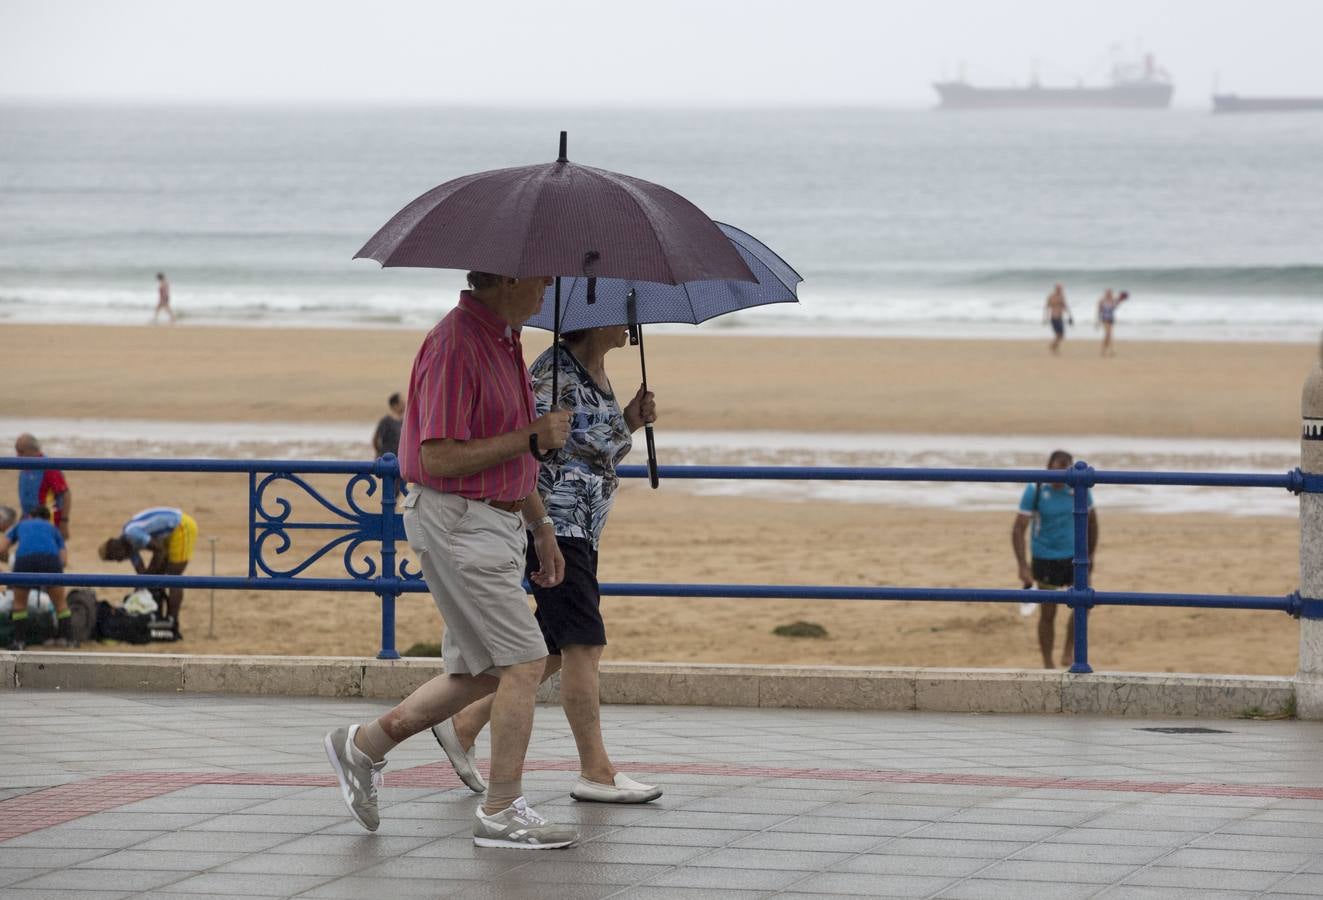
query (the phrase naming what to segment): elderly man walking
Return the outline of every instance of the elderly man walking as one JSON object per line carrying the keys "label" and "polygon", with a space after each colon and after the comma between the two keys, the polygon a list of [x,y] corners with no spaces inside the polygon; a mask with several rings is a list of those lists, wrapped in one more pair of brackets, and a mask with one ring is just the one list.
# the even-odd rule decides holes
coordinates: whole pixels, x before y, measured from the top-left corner
{"label": "elderly man walking", "polygon": [[555,409],[537,418],[530,374],[523,357],[519,327],[539,309],[548,278],[516,278],[471,271],[458,305],[425,338],[413,364],[399,454],[402,477],[411,484],[403,503],[405,531],[445,625],[442,649],[445,670],[375,721],[336,728],[323,741],[344,800],[354,818],[370,832],[379,827],[378,792],[387,754],[400,742],[446,720],[472,702],[493,692],[490,777],[485,799],[476,812],[473,842],[479,846],[547,849],[568,846],[578,839],[574,827],[550,824],[527,805],[520,782],[532,726],[535,696],[548,651],[522,585],[528,528],[540,567],[530,578],[548,588],[561,582],[565,570],[555,533],[537,490],[538,464],[530,451],[533,437],[543,451],[563,446],[569,434],[569,412]]}

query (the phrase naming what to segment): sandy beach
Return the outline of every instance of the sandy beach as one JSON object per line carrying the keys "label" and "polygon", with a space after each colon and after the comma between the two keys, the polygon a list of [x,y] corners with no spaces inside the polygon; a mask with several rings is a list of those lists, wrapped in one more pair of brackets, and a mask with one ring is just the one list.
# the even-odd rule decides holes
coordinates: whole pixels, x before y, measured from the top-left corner
{"label": "sandy beach", "polygon": [[[1312,345],[1156,343],[1120,341],[1118,357],[1100,360],[1095,341],[1071,340],[1060,358],[1048,356],[1045,339],[1022,342],[750,337],[722,334],[649,336],[649,376],[662,408],[658,429],[827,433],[969,435],[1122,435],[1130,437],[1293,440],[1298,436],[1300,386],[1317,356]],[[390,392],[403,389],[421,333],[401,330],[306,330],[5,325],[0,346],[10,356],[34,347],[57,348],[63,364],[12,380],[0,403],[0,415],[13,423],[28,418],[265,423],[363,423],[363,448]],[[1015,586],[1009,536],[1015,491],[1002,514],[758,496],[706,496],[629,481],[624,485],[601,551],[603,581]],[[903,665],[1036,666],[1033,625],[1012,606],[958,603],[833,603],[607,598],[609,659]],[[1297,523],[1286,516],[1148,515],[1109,510],[1099,497],[1102,539],[1094,583],[1102,589],[1285,594],[1297,586]],[[1298,625],[1282,613],[1101,609],[1092,616],[1093,662],[1097,669],[1287,674],[1294,671]],[[216,593],[214,639],[208,639],[209,596],[192,591],[186,605],[183,645],[153,644],[154,651],[367,655],[377,647],[377,599],[368,595]],[[73,570],[108,571],[93,548],[138,509],[159,504],[185,507],[200,521],[202,538],[191,574],[209,571],[209,538],[216,538],[217,572],[242,575],[246,566],[244,477],[74,473]],[[427,597],[401,599],[398,645],[437,640],[442,624]],[[770,634],[774,626],[801,619],[823,624],[826,639],[787,639]],[[635,356],[625,349],[608,359],[618,389],[637,383]],[[96,433],[78,434],[77,452],[96,455]],[[547,344],[539,331],[528,335],[529,358]],[[71,452],[57,440],[46,443],[50,455]],[[173,455],[156,444],[143,453]]]}

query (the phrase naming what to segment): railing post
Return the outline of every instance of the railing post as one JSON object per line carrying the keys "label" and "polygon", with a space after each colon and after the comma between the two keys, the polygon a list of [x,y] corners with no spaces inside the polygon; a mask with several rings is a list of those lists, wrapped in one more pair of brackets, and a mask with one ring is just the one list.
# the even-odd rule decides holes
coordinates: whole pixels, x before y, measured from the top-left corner
{"label": "railing post", "polygon": [[[1323,720],[1323,493],[1300,492],[1300,540],[1299,551],[1301,616],[1298,673],[1296,677],[1296,706],[1299,719]],[[1302,394],[1301,470],[1307,475],[1323,474],[1323,362],[1315,366],[1306,379]]]}
{"label": "railing post", "polygon": [[[387,453],[378,459],[378,469],[382,482],[381,506],[382,510],[382,541],[380,577],[391,579],[391,583],[395,583],[399,576],[395,547],[395,511],[397,498],[398,464],[395,454]],[[395,602],[399,592],[392,589],[384,589],[378,592],[381,601],[381,645],[377,659],[399,659],[400,655],[395,647]]]}
{"label": "railing post", "polygon": [[1089,673],[1093,671],[1088,661],[1088,615],[1091,604],[1090,561],[1088,549],[1088,496],[1092,481],[1093,470],[1083,460],[1074,464],[1076,479],[1072,484],[1074,530],[1073,585],[1066,593],[1074,620],[1074,661],[1069,671],[1073,673]]}

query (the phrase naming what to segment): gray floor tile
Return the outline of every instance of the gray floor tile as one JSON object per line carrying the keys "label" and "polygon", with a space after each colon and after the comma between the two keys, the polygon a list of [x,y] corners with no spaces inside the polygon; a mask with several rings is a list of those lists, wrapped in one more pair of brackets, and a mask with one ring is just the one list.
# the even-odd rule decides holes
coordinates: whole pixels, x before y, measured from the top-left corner
{"label": "gray floor tile", "polygon": [[492,880],[493,884],[587,885],[598,884],[632,885],[647,881],[670,870],[669,866],[640,864],[580,863],[574,860],[571,854],[560,851],[547,851],[539,855],[544,856],[551,852],[571,858],[549,860],[539,859],[528,863],[525,858],[518,861],[525,863]]}
{"label": "gray floor tile", "polygon": [[1201,889],[1119,885],[1108,889],[1098,896],[1098,900],[1249,900],[1263,895],[1250,892],[1216,891]]}
{"label": "gray floor tile", "polygon": [[253,895],[270,896],[288,896],[305,891],[331,879],[326,876],[218,873],[209,872],[184,879],[169,886],[171,892],[186,894],[206,893],[241,897]]}
{"label": "gray floor tile", "polygon": [[1109,884],[1119,881],[1139,868],[1137,865],[1085,862],[1038,861],[1032,860],[1016,859],[996,863],[979,873],[980,878],[1026,882],[1033,881],[1103,884]]}
{"label": "gray floor tile", "polygon": [[1098,892],[1098,885],[1072,884],[1055,884],[1047,882],[1031,882],[974,879],[961,882],[943,889],[934,896],[943,900],[1084,900]]}
{"label": "gray floor tile", "polygon": [[707,867],[724,867],[748,870],[761,869],[790,869],[808,871],[815,871],[827,868],[851,858],[852,854],[802,850],[772,850],[741,848],[724,848],[711,851],[701,857],[701,865]]}
{"label": "gray floor tile", "polygon": [[1312,897],[1323,897],[1323,874],[1306,873],[1294,875],[1273,885],[1272,890],[1277,893],[1296,894]]}
{"label": "gray floor tile", "polygon": [[958,857],[908,856],[879,854],[863,854],[831,867],[832,871],[855,873],[870,873],[874,874],[964,877],[980,872],[995,862],[987,859]]}
{"label": "gray floor tile", "polygon": [[771,891],[749,890],[724,890],[708,888],[665,887],[655,886],[641,886],[626,889],[619,893],[610,895],[611,900],[757,900],[774,896]]}
{"label": "gray floor tile", "polygon": [[459,880],[394,878],[388,879],[348,876],[320,885],[299,894],[299,898],[314,898],[318,900],[363,900],[367,898],[380,898],[384,900],[394,900],[398,898],[425,898],[429,899],[458,897],[466,889],[473,886],[475,882]]}
{"label": "gray floor tile", "polygon": [[179,881],[189,874],[176,871],[109,869],[78,869],[70,868],[51,871],[14,886],[25,889],[48,889],[85,892],[103,890],[136,892],[154,889]]}
{"label": "gray floor tile", "polygon": [[795,892],[840,895],[853,895],[869,897],[928,897],[955,883],[957,879],[941,877],[881,874],[825,873],[811,876],[792,885]]}
{"label": "gray floor tile", "polygon": [[1284,873],[1280,872],[1175,867],[1154,865],[1139,871],[1127,877],[1124,884],[1179,887],[1215,890],[1252,891],[1266,890],[1284,878]]}
{"label": "gray floor tile", "polygon": [[728,868],[707,868],[695,865],[690,865],[652,878],[646,883],[650,886],[712,890],[759,890],[776,891],[787,887],[814,873],[807,871],[783,870],[747,870]]}

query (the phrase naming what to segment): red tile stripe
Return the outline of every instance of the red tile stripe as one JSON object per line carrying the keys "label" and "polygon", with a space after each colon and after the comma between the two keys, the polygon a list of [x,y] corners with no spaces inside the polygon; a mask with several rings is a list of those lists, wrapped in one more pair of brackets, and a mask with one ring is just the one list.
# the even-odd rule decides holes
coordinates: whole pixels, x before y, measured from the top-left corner
{"label": "red tile stripe", "polygon": [[[896,770],[800,768],[681,763],[633,762],[630,767],[639,772],[655,774],[698,775],[738,778],[907,784],[970,785],[1016,788],[1314,800],[1323,801],[1323,787],[1149,781],[1035,776],[1006,776]],[[335,776],[279,773],[163,773],[137,772],[106,775],[31,792],[0,802],[0,842],[29,833],[197,785],[212,784],[333,787]],[[447,762],[436,762],[387,774],[389,787],[451,788],[460,786],[460,781]],[[575,760],[528,760],[525,771],[578,771]]]}

